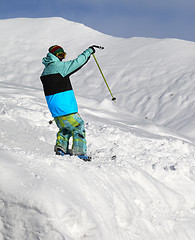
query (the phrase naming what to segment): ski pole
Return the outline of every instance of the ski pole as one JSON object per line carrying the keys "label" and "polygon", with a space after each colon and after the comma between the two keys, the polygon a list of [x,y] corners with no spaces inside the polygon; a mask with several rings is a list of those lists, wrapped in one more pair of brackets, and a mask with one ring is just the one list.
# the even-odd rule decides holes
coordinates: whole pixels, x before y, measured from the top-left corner
{"label": "ski pole", "polygon": [[52,124],[55,119],[53,117],[53,119],[49,121],[49,124]]}
{"label": "ski pole", "polygon": [[[98,67],[101,74],[108,89],[112,97],[112,101],[116,102],[116,99],[113,95],[109,87],[104,75],[100,67],[99,63],[98,63],[96,58],[94,54],[93,55],[94,59]],[[97,47],[101,49],[105,49],[102,47],[95,46],[93,47]]]}

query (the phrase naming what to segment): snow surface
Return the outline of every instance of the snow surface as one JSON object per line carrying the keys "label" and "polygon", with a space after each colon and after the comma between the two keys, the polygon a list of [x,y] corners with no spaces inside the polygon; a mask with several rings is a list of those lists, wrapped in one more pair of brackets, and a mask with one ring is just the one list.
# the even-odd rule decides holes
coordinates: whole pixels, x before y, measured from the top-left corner
{"label": "snow surface", "polygon": [[[37,239],[46,240],[179,240],[190,240],[195,239],[195,124],[194,116],[195,93],[195,43],[174,39],[158,39],[140,38],[122,39],[108,36],[76,23],[60,18],[47,18],[43,19],[14,19],[0,20],[0,54],[1,58],[0,71],[0,134],[1,138],[0,147],[0,240],[33,240]],[[43,69],[41,60],[47,53],[47,49],[54,44],[62,45],[67,53],[67,59],[73,59],[92,44],[102,45],[106,49],[95,54],[111,89],[117,99],[116,103],[112,102],[105,84],[92,57],[87,65],[71,77],[79,107],[79,111],[86,123],[88,151],[93,157],[93,162],[84,162],[75,157],[67,157],[55,156],[53,150],[57,129],[56,124],[48,125],[51,116],[47,107],[39,77]]]}

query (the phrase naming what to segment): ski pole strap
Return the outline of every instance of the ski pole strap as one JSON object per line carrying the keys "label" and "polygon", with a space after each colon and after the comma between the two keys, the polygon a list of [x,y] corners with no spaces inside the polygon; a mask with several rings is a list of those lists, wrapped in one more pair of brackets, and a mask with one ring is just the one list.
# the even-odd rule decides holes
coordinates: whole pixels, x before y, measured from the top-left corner
{"label": "ski pole strap", "polygon": [[101,74],[108,89],[112,97],[112,101],[116,102],[116,99],[113,95],[109,87],[107,82],[101,69],[94,54],[92,54],[97,65]]}

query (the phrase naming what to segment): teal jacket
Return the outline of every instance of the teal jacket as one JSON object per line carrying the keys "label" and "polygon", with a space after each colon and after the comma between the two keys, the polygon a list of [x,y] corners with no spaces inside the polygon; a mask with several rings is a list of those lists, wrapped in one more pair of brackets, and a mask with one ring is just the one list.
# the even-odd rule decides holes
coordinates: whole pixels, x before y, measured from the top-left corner
{"label": "teal jacket", "polygon": [[49,109],[53,117],[63,116],[78,112],[78,108],[74,93],[72,87],[69,76],[74,73],[87,63],[93,51],[90,47],[76,58],[76,59],[68,61],[60,61],[57,57],[50,53],[48,53],[46,57],[43,58],[42,62],[45,67],[41,76],[41,80],[42,82],[45,95]]}

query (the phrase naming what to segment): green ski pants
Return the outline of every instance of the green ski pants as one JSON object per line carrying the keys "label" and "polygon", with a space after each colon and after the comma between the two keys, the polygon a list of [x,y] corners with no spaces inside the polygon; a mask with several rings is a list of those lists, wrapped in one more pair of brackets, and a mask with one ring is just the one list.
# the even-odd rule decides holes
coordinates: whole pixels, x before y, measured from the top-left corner
{"label": "green ski pants", "polygon": [[64,116],[56,117],[54,118],[59,130],[57,134],[56,147],[59,146],[64,149],[64,153],[69,153],[69,141],[71,137],[73,137],[72,154],[77,155],[81,155],[86,154],[87,150],[85,135],[85,129],[84,122],[78,113],[74,113],[76,114],[72,114]]}

